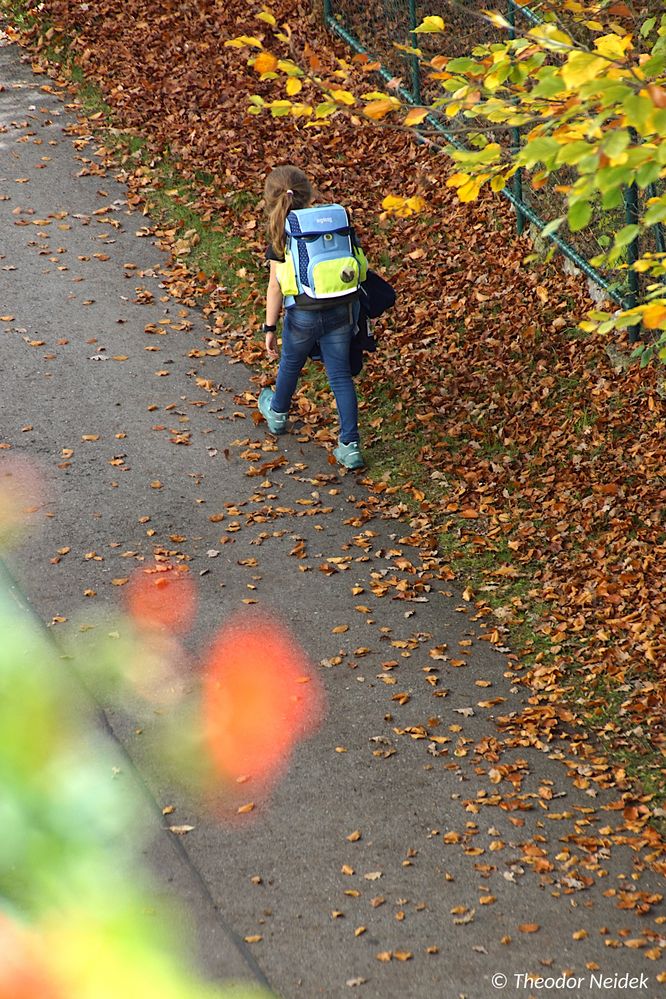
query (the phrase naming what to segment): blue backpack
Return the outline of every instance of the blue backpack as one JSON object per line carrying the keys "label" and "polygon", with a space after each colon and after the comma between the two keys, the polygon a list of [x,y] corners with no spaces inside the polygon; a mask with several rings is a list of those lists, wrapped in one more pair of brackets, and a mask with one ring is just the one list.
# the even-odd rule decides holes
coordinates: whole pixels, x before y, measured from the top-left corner
{"label": "blue backpack", "polygon": [[288,213],[285,224],[285,262],[278,265],[278,280],[285,298],[301,296],[317,301],[338,299],[356,294],[367,273],[367,260],[357,241],[346,209],[337,203],[294,210]]}

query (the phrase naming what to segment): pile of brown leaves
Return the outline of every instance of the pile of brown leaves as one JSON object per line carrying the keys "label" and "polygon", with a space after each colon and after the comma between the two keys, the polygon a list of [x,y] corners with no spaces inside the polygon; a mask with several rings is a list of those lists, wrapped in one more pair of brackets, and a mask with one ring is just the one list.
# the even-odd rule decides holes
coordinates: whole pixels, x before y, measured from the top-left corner
{"label": "pile of brown leaves", "polygon": [[[247,69],[243,53],[222,43],[241,33],[263,36],[265,27],[240,0],[180,0],[156,5],[146,0],[99,0],[86,6],[72,0],[46,0],[44,12],[58,31],[72,36],[77,61],[102,90],[122,129],[137,130],[155,151],[168,150],[181,173],[198,185],[199,212],[218,224],[231,226],[261,256],[264,248],[258,208],[234,209],[240,191],[260,195],[266,171],[275,164],[294,161],[308,171],[325,199],[350,205],[371,261],[390,260],[387,273],[399,292],[399,307],[366,373],[366,385],[392,394],[396,411],[374,425],[387,438],[419,432],[425,481],[404,486],[421,507],[411,520],[414,536],[430,547],[436,526],[460,532],[450,563],[472,551],[486,555],[483,585],[472,595],[480,614],[495,622],[490,637],[496,643],[530,608],[538,613],[533,637],[516,650],[515,666],[533,690],[528,713],[504,720],[517,739],[550,738],[574,719],[565,700],[622,753],[640,754],[657,779],[665,742],[666,599],[663,590],[666,550],[663,522],[666,445],[663,371],[642,370],[609,360],[604,341],[583,339],[574,327],[589,304],[582,279],[564,275],[555,268],[523,265],[530,243],[514,236],[511,212],[499,197],[461,206],[445,184],[447,164],[400,132],[364,126],[343,114],[315,129],[298,120],[246,114],[248,93],[279,96]],[[316,48],[322,61],[334,68],[331,52],[350,57],[325,32],[309,8],[295,0],[279,0],[272,12],[294,28],[298,44]],[[382,197],[388,193],[421,194],[429,204],[427,216],[381,220]],[[261,321],[261,289],[248,288],[248,327]],[[386,500],[387,482],[370,483],[371,504]],[[254,359],[258,348],[236,340],[235,353]],[[211,302],[222,313],[230,298],[218,290]],[[623,786],[624,770],[600,765]],[[572,737],[572,748],[586,747],[585,737]],[[201,182],[201,173],[214,175],[215,183]]]}

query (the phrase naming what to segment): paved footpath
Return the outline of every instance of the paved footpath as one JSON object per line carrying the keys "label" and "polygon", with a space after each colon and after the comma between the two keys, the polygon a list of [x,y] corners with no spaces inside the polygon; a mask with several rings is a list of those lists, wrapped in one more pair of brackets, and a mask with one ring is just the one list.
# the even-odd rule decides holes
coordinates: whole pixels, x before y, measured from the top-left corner
{"label": "paved footpath", "polygon": [[[11,555],[8,568],[57,641],[76,647],[88,634],[80,628],[118,607],[123,589],[112,584],[160,550],[186,555],[201,601],[188,646],[201,650],[227,616],[250,598],[288,623],[320,671],[328,702],[321,730],[301,746],[269,802],[234,824],[221,823],[182,799],[144,749],[154,717],[144,709],[127,719],[108,707],[109,722],[159,806],[176,805],[169,821],[194,826],[173,853],[170,833],[161,830],[154,848],[165,891],[186,898],[201,929],[201,960],[211,976],[264,974],[276,994],[287,999],[359,995],[374,999],[541,996],[663,995],[661,879],[644,866],[643,851],[611,843],[618,812],[607,807],[619,798],[578,774],[577,787],[567,774],[565,746],[501,748],[494,717],[522,709],[525,692],[512,687],[505,654],[479,639],[484,631],[471,605],[402,539],[410,529],[394,520],[358,522],[362,478],[338,473],[322,450],[292,434],[276,443],[253,419],[240,394],[256,388],[248,370],[221,357],[192,358],[209,333],[203,314],[168,298],[160,281],[166,258],[146,233],[149,220],[128,210],[125,187],[95,164],[92,148],[66,132],[74,116],[29,68],[13,45],[0,47],[0,344],[3,382],[0,455],[25,455],[40,466],[45,495],[30,535]],[[283,452],[288,461],[260,478],[246,473]],[[215,399],[196,383],[197,376],[221,385]],[[527,974],[542,975],[545,984],[528,985]],[[174,444],[177,435],[188,434],[189,446]]]}

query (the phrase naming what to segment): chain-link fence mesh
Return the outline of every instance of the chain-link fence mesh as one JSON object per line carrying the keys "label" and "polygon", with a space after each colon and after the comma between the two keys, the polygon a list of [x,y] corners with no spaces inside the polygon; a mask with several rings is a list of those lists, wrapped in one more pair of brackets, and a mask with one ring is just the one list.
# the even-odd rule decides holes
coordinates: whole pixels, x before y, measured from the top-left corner
{"label": "chain-link fence mesh", "polygon": [[[425,4],[417,0],[324,0],[325,17],[330,27],[356,49],[366,51],[381,63],[384,80],[400,81],[403,95],[416,104],[429,104],[442,93],[439,82],[432,79],[428,61],[437,54],[452,58],[470,54],[476,45],[507,41],[507,30],[494,25],[485,12],[490,8],[499,12],[514,26],[517,37],[541,21],[538,0],[529,7],[511,0],[499,0],[494,4],[478,0],[458,4],[437,0]],[[588,261],[609,247],[615,233],[642,210],[641,202],[655,193],[631,190],[626,196],[626,204],[610,211],[594,204],[591,222],[583,231],[569,234],[566,241],[558,236],[553,237],[560,250],[619,304],[636,305],[639,289],[636,274],[621,279],[591,265]],[[565,195],[556,189],[576,179],[572,170],[561,170],[537,191],[519,177],[508,195],[516,210],[520,232],[526,219],[539,228],[567,213]],[[445,33],[413,35],[409,33],[428,15],[440,15],[445,21]],[[664,250],[661,227],[653,227],[641,249],[656,251]],[[515,146],[521,136],[514,130],[506,130],[492,137],[503,144]],[[396,45],[414,46],[415,40],[423,54],[421,61],[399,50]],[[589,44],[593,38],[577,37],[586,27],[572,25],[578,40]],[[628,261],[637,254],[637,244],[627,250]],[[646,0],[645,7],[650,7],[662,0]],[[452,129],[467,123],[453,119]]]}

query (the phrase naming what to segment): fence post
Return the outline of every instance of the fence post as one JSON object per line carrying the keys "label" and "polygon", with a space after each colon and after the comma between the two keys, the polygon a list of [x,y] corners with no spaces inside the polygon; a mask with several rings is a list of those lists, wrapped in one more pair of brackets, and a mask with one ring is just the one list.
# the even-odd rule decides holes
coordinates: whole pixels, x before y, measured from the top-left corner
{"label": "fence post", "polygon": [[[666,242],[664,238],[664,229],[663,224],[660,222],[654,225],[656,246],[659,253],[666,253]],[[657,197],[657,189],[655,183],[648,184],[647,193],[649,199]]]}
{"label": "fence post", "polygon": [[[523,184],[522,169],[518,169],[513,177],[512,183],[513,193],[516,200],[516,223],[518,235],[522,235],[525,227],[525,215],[520,209],[520,205],[523,201]],[[508,0],[507,19],[509,23],[509,36],[512,41],[516,36],[515,23],[515,5],[514,0]],[[519,151],[521,143],[521,135],[519,127],[515,127],[512,131],[513,140],[512,149],[513,155]]]}
{"label": "fence post", "polygon": [[[412,94],[416,104],[421,104],[421,83],[420,68],[418,56],[412,55],[410,58],[411,63],[412,83]],[[409,0],[410,39],[410,45],[415,46],[415,38],[411,33],[415,30],[418,25],[416,7],[416,0]]]}
{"label": "fence post", "polygon": [[[633,182],[624,192],[626,224],[631,225],[639,223],[639,201],[637,185]],[[628,308],[634,308],[639,304],[640,288],[639,274],[635,269],[629,269],[629,283]],[[640,255],[639,240],[637,236],[627,247],[627,261],[630,266],[638,260]],[[640,325],[630,327],[629,342],[634,343],[641,339],[641,329]]]}

